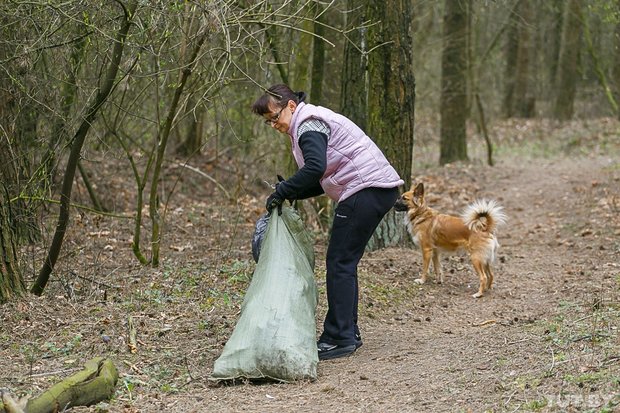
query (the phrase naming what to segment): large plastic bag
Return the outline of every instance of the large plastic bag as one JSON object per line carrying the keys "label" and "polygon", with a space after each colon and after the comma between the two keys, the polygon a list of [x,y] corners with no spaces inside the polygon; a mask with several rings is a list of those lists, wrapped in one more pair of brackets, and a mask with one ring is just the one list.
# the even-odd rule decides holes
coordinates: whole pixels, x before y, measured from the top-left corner
{"label": "large plastic bag", "polygon": [[241,313],[234,330],[216,362],[210,380],[255,379],[269,379],[284,382],[306,379],[316,380],[318,360],[316,337],[315,313],[318,300],[316,284],[313,273],[314,265],[314,255],[312,241],[299,216],[292,208],[284,207],[281,216],[274,211],[270,217],[266,233],[262,242],[259,259],[241,309]]}

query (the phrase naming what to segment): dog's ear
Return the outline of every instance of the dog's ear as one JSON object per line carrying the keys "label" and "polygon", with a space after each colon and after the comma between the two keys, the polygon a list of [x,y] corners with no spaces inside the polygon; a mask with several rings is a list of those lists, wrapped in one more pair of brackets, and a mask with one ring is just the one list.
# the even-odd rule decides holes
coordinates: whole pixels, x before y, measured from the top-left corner
{"label": "dog's ear", "polygon": [[423,183],[418,183],[420,184],[417,184],[414,190],[414,197],[418,198],[422,198],[424,195],[424,187]]}

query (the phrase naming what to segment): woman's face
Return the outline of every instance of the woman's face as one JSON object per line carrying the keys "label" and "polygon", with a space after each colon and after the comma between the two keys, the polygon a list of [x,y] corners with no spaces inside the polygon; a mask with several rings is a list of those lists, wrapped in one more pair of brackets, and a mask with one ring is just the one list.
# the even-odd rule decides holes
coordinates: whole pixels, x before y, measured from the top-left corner
{"label": "woman's face", "polygon": [[270,112],[263,115],[265,119],[265,123],[270,126],[282,133],[287,134],[290,127],[291,122],[293,114],[296,108],[295,101],[289,100],[286,106],[282,108],[278,108],[275,104],[269,104]]}

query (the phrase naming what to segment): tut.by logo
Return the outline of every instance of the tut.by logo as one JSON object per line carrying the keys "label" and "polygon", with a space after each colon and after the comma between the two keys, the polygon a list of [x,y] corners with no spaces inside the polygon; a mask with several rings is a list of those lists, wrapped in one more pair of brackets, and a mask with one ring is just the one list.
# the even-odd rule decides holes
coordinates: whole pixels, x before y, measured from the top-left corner
{"label": "tut.by logo", "polygon": [[548,402],[547,407],[557,407],[563,409],[571,407],[574,408],[600,408],[618,406],[620,405],[620,396],[616,395],[586,394],[588,395],[580,394],[557,394],[555,395],[547,395],[546,398]]}

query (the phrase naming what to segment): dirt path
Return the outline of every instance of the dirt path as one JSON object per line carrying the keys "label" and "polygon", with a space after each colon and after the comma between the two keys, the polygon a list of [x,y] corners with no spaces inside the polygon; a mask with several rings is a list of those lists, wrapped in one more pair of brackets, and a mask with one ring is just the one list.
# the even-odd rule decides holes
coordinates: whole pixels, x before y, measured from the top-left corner
{"label": "dirt path", "polygon": [[[586,125],[593,131],[577,130],[582,123],[567,125],[552,142],[547,138],[543,144],[566,148],[564,134],[582,137],[576,149],[581,155],[545,149],[548,156],[529,157],[530,146],[499,158],[497,167],[464,165],[422,170],[417,178],[425,182],[428,203],[442,212],[456,213],[476,197],[494,197],[505,207],[510,222],[499,231],[500,250],[494,290],[480,300],[472,298],[478,283],[465,256],[443,257],[446,284],[415,285],[422,258],[417,250],[393,248],[366,254],[360,267],[360,323],[364,344],[352,357],[319,363],[318,380],[311,383],[216,386],[206,380],[235,324],[252,268],[248,247],[254,221],[263,208],[258,196],[240,200],[239,214],[231,219],[231,204],[194,193],[178,195],[168,218],[166,261],[157,269],[137,265],[130,248],[132,222],[76,215],[65,245],[66,254],[43,298],[29,297],[0,306],[0,385],[19,395],[35,395],[82,367],[83,362],[99,355],[113,358],[121,374],[114,399],[106,404],[72,409],[76,412],[373,412],[611,412],[620,409],[620,323],[620,168],[617,123],[605,121]],[[323,275],[324,245],[317,241],[317,277],[320,295],[317,319],[322,320],[326,308]],[[127,349],[127,317],[132,316],[138,328],[138,350]],[[32,250],[32,263],[40,262],[46,249]],[[522,144],[533,145],[544,132],[526,138]],[[508,131],[526,130],[509,124]]]}
{"label": "dirt path", "polygon": [[[180,400],[168,411],[256,411],[377,412],[504,411],[545,409],[563,411],[603,407],[618,389],[618,364],[607,366],[608,377],[589,388],[567,382],[566,374],[581,374],[605,356],[588,344],[573,351],[570,340],[583,341],[578,335],[561,343],[564,353],[561,358],[551,336],[555,318],[564,316],[561,303],[585,311],[592,305],[618,302],[618,228],[606,227],[603,217],[593,219],[592,214],[603,214],[601,206],[596,204],[602,194],[613,190],[618,197],[618,171],[611,173],[614,161],[606,156],[573,160],[539,160],[528,163],[505,163],[499,167],[449,171],[444,179],[458,182],[467,176],[467,184],[478,188],[478,195],[499,198],[510,218],[509,225],[501,230],[500,241],[502,245],[494,292],[478,300],[471,297],[477,286],[467,262],[457,257],[443,260],[447,276],[446,285],[430,284],[412,288],[413,295],[400,302],[385,317],[372,319],[372,309],[363,311],[364,346],[353,357],[320,363],[317,382],[288,385],[244,385],[232,387],[210,387],[196,389],[194,400]],[[411,282],[419,268],[419,252],[403,249],[370,253],[365,259],[365,278],[371,273],[384,273],[397,285],[404,286]],[[618,355],[618,330],[613,330],[615,351]],[[587,311],[582,317],[593,317]]]}

